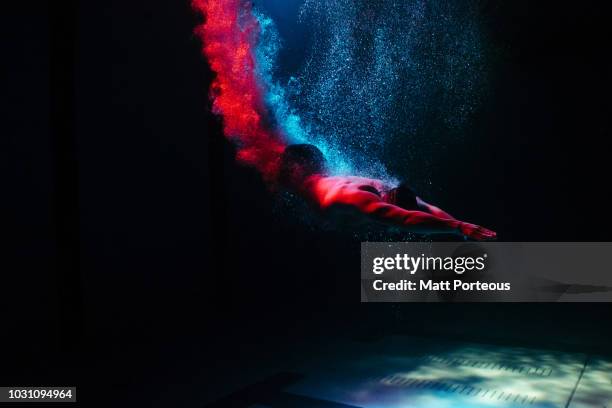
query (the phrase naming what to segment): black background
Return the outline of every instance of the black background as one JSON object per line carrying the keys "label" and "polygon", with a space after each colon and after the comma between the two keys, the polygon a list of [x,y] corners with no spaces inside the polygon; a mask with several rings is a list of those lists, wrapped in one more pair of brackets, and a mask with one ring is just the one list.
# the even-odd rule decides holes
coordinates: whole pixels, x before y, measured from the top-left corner
{"label": "black background", "polygon": [[[6,178],[2,190],[3,235],[8,241],[0,264],[4,362],[0,371],[1,384],[75,384],[82,387],[82,401],[95,395],[94,379],[113,387],[111,399],[133,397],[137,402],[156,384],[180,383],[197,371],[224,377],[210,367],[223,361],[223,350],[238,353],[244,344],[285,344],[300,336],[349,332],[359,336],[398,331],[418,335],[451,335],[470,339],[605,352],[610,339],[610,304],[583,304],[411,305],[359,305],[359,243],[337,233],[324,234],[280,220],[257,173],[234,164],[232,147],[221,137],[219,120],[211,115],[207,92],[211,76],[192,29],[199,20],[186,1],[37,2],[8,4],[2,11],[3,75],[2,170]],[[499,51],[491,97],[473,119],[470,130],[481,137],[481,143],[452,146],[431,177],[445,192],[437,202],[466,219],[494,228],[502,241],[609,241],[612,219],[609,213],[609,72],[606,18],[600,2],[519,1],[483,1],[482,14],[491,39]],[[215,350],[216,360],[198,349]]]}

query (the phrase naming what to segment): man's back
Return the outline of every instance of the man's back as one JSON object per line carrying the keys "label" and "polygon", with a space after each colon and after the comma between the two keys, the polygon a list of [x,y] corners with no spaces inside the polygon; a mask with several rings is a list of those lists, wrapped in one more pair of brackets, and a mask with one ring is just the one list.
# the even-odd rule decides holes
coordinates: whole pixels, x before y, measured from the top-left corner
{"label": "man's back", "polygon": [[309,191],[320,208],[324,210],[332,206],[340,206],[344,205],[351,206],[362,204],[366,201],[381,201],[384,194],[385,194],[393,187],[386,184],[380,180],[354,176],[314,176],[306,182]]}
{"label": "man's back", "polygon": [[287,186],[305,197],[320,210],[325,213],[350,222],[353,225],[373,222],[397,226],[414,233],[431,234],[436,233],[465,235],[475,239],[490,239],[495,237],[495,233],[477,225],[457,220],[442,210],[423,201],[407,185],[392,186],[380,180],[354,176],[328,176],[325,164],[325,159],[319,149],[312,145],[293,145],[287,147],[281,157],[279,179],[281,185]]}

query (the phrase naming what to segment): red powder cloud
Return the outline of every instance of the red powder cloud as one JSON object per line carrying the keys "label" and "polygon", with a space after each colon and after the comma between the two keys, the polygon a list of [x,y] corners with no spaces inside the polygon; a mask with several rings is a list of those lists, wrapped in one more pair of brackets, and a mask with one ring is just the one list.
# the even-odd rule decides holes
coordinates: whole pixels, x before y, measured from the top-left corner
{"label": "red powder cloud", "polygon": [[263,175],[264,179],[270,182],[275,179],[278,166],[278,159],[285,146],[281,136],[266,125],[266,111],[263,101],[263,90],[256,77],[253,49],[260,31],[259,24],[251,12],[251,2],[241,0],[193,0],[193,7],[204,16],[205,22],[196,28],[196,32],[203,42],[202,50],[216,76],[211,86],[211,94],[214,112],[222,116],[225,136],[236,142],[238,149],[237,159],[241,162],[253,166]]}

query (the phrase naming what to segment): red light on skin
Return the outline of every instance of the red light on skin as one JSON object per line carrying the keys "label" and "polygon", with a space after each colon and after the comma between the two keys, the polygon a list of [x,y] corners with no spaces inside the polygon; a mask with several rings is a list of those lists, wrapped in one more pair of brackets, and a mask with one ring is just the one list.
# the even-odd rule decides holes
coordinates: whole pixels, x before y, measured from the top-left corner
{"label": "red light on skin", "polygon": [[[280,158],[286,144],[281,134],[267,125],[267,113],[263,99],[264,91],[256,77],[253,47],[260,33],[260,26],[251,11],[251,2],[244,0],[193,0],[192,6],[205,17],[205,21],[195,29],[203,42],[202,51],[216,75],[211,86],[211,94],[214,112],[222,116],[224,133],[226,137],[235,141],[238,147],[237,160],[257,169],[268,184],[273,185],[277,178]],[[479,226],[458,221],[436,207],[423,202],[426,211],[407,210],[384,201],[379,193],[384,190],[379,180],[351,177],[327,177],[323,175],[316,175],[307,180],[301,188],[304,195],[314,201],[321,209],[340,208],[349,210],[376,220],[406,227],[415,232],[434,233],[461,233],[475,239],[489,239],[495,237],[495,233]]]}

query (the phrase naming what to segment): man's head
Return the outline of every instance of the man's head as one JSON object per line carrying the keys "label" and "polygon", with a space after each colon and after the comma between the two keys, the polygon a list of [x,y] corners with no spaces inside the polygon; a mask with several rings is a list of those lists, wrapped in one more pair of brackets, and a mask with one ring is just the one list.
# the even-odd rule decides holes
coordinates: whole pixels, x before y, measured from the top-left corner
{"label": "man's head", "polygon": [[279,179],[281,184],[293,188],[299,188],[308,177],[317,174],[325,173],[326,169],[326,163],[325,158],[320,150],[316,146],[309,144],[295,144],[286,147],[281,157]]}

